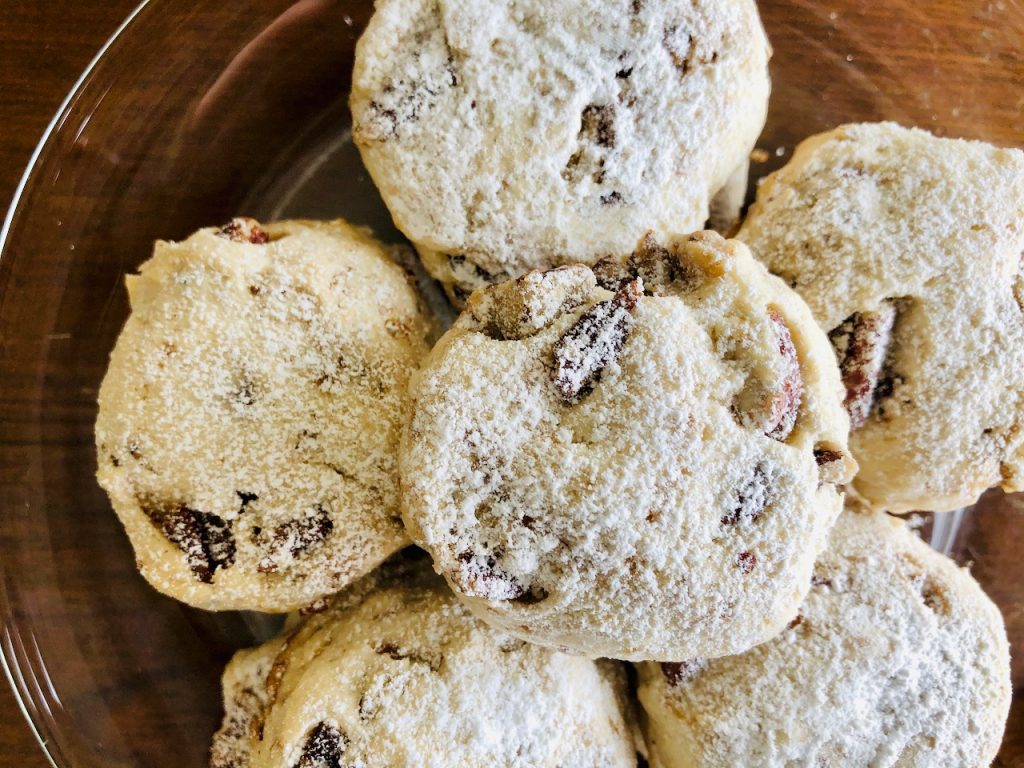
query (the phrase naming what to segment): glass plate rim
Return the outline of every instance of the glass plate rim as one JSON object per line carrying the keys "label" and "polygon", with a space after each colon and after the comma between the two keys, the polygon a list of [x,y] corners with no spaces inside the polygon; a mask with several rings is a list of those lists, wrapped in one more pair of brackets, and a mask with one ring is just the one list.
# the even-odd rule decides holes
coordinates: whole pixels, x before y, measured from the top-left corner
{"label": "glass plate rim", "polygon": [[[98,65],[118,39],[122,36],[144,9],[150,4],[151,0],[143,0],[129,13],[93,56],[61,102],[43,131],[28,160],[25,168],[16,186],[0,229],[0,259],[6,253],[7,243],[16,213],[19,209],[23,195],[33,177],[42,153],[56,132],[71,112],[76,97],[80,95]],[[48,763],[54,768],[60,768],[48,745],[44,732],[51,730],[36,720],[37,709],[30,693],[19,686],[14,674],[15,670],[19,672],[18,679],[24,679],[22,667],[18,662],[11,641],[13,628],[7,621],[11,608],[8,601],[6,589],[0,589],[0,608],[4,615],[0,640],[0,664],[18,707]]]}

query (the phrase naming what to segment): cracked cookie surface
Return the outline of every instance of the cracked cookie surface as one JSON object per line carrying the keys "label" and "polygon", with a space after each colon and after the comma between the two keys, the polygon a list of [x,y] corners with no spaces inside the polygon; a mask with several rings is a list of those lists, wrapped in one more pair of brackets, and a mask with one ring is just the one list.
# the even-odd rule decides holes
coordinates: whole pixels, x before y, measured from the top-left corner
{"label": "cracked cookie surface", "polygon": [[[661,236],[702,227],[716,198],[716,219],[732,220],[745,189],[747,157],[763,125],[770,88],[767,67],[770,51],[754,1],[696,2],[582,0],[556,4],[535,0],[511,4],[482,0],[387,0],[380,2],[358,46],[351,97],[354,137],[365,163],[399,227],[417,247],[429,270],[460,304],[475,287],[568,262],[591,263],[608,254],[625,252],[648,229]],[[725,187],[733,194],[715,196]]]}
{"label": "cracked cookie surface", "polygon": [[872,506],[898,512],[921,510],[945,511],[973,503],[989,487],[1000,486],[1007,491],[1024,491],[1024,303],[1020,301],[1024,260],[1024,152],[934,136],[923,131],[884,123],[849,125],[804,141],[789,164],[765,180],[739,234],[771,271],[790,283],[804,297],[821,326],[829,331],[843,372],[852,424],[851,447],[861,467],[852,487]]}
{"label": "cracked cookie surface", "polygon": [[736,653],[768,638],[792,619],[809,583],[811,566],[841,505],[834,483],[848,480],[856,466],[846,451],[847,419],[842,406],[842,387],[828,341],[797,296],[756,262],[744,245],[703,232],[662,241],[646,235],[627,257],[537,273],[475,292],[452,329],[442,338],[412,382],[413,411],[400,451],[404,519],[413,539],[432,554],[436,568],[479,616],[519,637],[593,656],[662,660]]}
{"label": "cracked cookie surface", "polygon": [[846,511],[842,514],[815,569],[811,590],[799,613],[781,635],[743,654],[726,658],[640,666],[639,697],[645,711],[644,728],[653,768],[715,768],[726,765],[789,768],[793,766],[869,766],[912,768],[951,766],[985,768],[996,755],[1011,700],[1008,638],[999,612],[967,571],[930,548],[899,521],[885,514]]}
{"label": "cracked cookie surface", "polygon": [[300,608],[359,577],[407,542],[399,517],[396,454],[409,374],[428,350],[434,327],[407,275],[369,234],[344,223],[284,222],[263,226],[250,219],[236,219],[221,228],[203,229],[180,243],[158,242],[153,257],[126,280],[133,310],[117,342],[100,393],[96,437],[100,480],[129,534],[143,575],[159,590],[200,608],[283,611]]}
{"label": "cracked cookie surface", "polygon": [[597,662],[532,645],[484,625],[457,601],[420,553],[419,562],[399,562],[404,553],[340,595],[326,611],[310,617],[291,632],[258,648],[238,653],[223,675],[226,717],[213,742],[211,768],[315,768],[352,765],[372,768],[556,768],[566,766],[637,767],[631,706],[626,702],[624,669],[610,662]]}

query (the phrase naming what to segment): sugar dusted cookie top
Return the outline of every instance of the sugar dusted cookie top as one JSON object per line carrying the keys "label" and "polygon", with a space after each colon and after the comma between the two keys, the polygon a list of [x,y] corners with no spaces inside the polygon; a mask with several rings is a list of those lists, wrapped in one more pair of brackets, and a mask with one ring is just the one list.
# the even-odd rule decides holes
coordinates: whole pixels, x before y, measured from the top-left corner
{"label": "sugar dusted cookie top", "polygon": [[1009,491],[1024,490],[1024,151],[995,148],[983,143],[937,138],[925,132],[885,123],[846,126],[803,142],[788,165],[765,181],[739,235],[771,270],[793,285],[831,336],[840,359],[854,431],[850,443],[861,469],[853,488],[871,504],[894,511],[946,510],[973,503],[985,489],[998,485]]}
{"label": "sugar dusted cookie top", "polygon": [[629,257],[535,273],[473,293],[461,317],[433,350],[411,387],[415,407],[400,452],[404,518],[413,539],[432,554],[436,568],[481,618],[520,637],[594,656],[666,660],[740,652],[774,635],[794,616],[809,584],[811,566],[842,503],[834,484],[848,481],[855,467],[846,450],[847,425],[838,373],[826,338],[799,297],[752,259],[747,247],[709,232],[661,242],[646,236]]}
{"label": "sugar dusted cookie top", "polygon": [[875,766],[879,768],[988,767],[998,750],[1011,699],[1008,642],[1000,613],[968,573],[926,545],[897,520],[886,515],[846,511],[832,532],[829,547],[815,566],[812,589],[798,616],[781,635],[742,655],[712,660],[641,666],[639,696],[645,712],[644,727],[653,768],[683,768],[827,766]]}
{"label": "sugar dusted cookie top", "polygon": [[666,0],[576,0],[572,2],[468,0],[380,0],[357,49],[351,97],[355,142],[397,224],[416,245],[431,272],[461,301],[479,285],[570,262],[593,262],[606,255],[626,252],[646,229],[661,235],[700,228],[708,218],[710,201],[742,167],[763,125],[770,87],[767,66],[770,50],[753,0],[670,2]]}
{"label": "sugar dusted cookie top", "polygon": [[399,428],[406,406],[406,380],[427,350],[433,327],[407,275],[389,257],[389,251],[365,232],[343,223],[285,222],[264,226],[240,218],[221,229],[203,229],[180,243],[158,242],[153,257],[127,280],[133,310],[116,344],[100,393],[96,437],[100,480],[130,536],[142,574],[159,590],[201,608],[284,611],[304,606],[364,574],[407,541],[399,519],[396,459]]}
{"label": "sugar dusted cookie top", "polygon": [[224,674],[226,718],[214,740],[211,768],[266,768],[349,765],[371,768],[563,768],[567,766],[636,767],[637,760],[622,670],[608,662],[594,662],[525,643],[480,623],[460,604],[424,561],[417,565],[391,564],[341,596],[328,611],[311,617],[293,633],[235,657]]}

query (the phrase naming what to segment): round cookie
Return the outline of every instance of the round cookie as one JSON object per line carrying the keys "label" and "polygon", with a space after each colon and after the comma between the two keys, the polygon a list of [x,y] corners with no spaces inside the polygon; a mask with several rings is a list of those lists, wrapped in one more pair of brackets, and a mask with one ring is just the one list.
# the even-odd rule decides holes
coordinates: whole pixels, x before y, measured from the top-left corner
{"label": "round cookie", "polygon": [[846,511],[832,531],[829,546],[815,568],[812,589],[797,618],[782,635],[742,655],[706,661],[641,665],[639,695],[644,711],[643,726],[653,768],[717,768],[721,766],[756,766],[763,768],[873,766],[877,768],[931,768],[935,766],[988,767],[999,747],[1011,697],[1008,641],[1000,613],[969,574],[925,544],[897,520],[884,514]]}
{"label": "round cookie", "polygon": [[973,503],[985,489],[998,485],[1008,491],[1024,491],[1024,152],[936,136],[884,122],[846,126],[803,142],[788,165],[764,181],[739,235],[773,272],[783,277],[804,297],[822,327],[831,332],[846,382],[852,424],[851,447],[861,467],[853,488],[873,506],[899,512],[917,509],[944,511]]}
{"label": "round cookie", "polygon": [[848,481],[856,466],[846,453],[847,424],[838,373],[826,338],[799,297],[757,263],[743,244],[706,232],[659,242],[646,236],[628,258],[533,273],[474,293],[460,318],[434,349],[410,385],[414,413],[399,450],[404,520],[413,539],[431,553],[437,570],[481,618],[520,637],[592,656],[666,660],[740,652],[778,633],[795,614],[808,588],[811,568],[842,503],[834,484]]}
{"label": "round cookie", "polygon": [[96,436],[100,481],[131,538],[140,572],[160,591],[197,607],[281,612],[305,606],[362,575],[408,542],[400,521],[396,459],[399,431],[407,406],[406,384],[410,374],[428,350],[434,328],[407,274],[389,258],[389,249],[345,222],[282,222],[262,227],[251,219],[237,219],[222,228],[202,229],[180,243],[157,242],[153,256],[127,284],[133,310],[116,344],[100,392]]}
{"label": "round cookie", "polygon": [[565,766],[637,767],[637,755],[630,706],[626,700],[624,671],[612,662],[595,662],[531,645],[483,625],[461,606],[423,560],[419,566],[385,566],[385,576],[374,576],[342,596],[327,612],[311,617],[290,635],[234,657],[224,676],[226,717],[212,747],[212,768],[278,768],[282,766],[361,766],[365,768],[553,768]]}
{"label": "round cookie", "polygon": [[627,252],[647,229],[660,236],[702,228],[717,192],[714,219],[725,224],[736,214],[736,186],[745,190],[748,155],[764,123],[770,86],[767,67],[770,50],[753,0],[674,2],[667,0],[579,0],[554,3],[530,0],[510,4],[488,0],[381,0],[357,48],[350,101],[355,142],[398,227],[414,242],[428,268],[460,304],[475,287],[570,262],[592,263],[605,255]]}

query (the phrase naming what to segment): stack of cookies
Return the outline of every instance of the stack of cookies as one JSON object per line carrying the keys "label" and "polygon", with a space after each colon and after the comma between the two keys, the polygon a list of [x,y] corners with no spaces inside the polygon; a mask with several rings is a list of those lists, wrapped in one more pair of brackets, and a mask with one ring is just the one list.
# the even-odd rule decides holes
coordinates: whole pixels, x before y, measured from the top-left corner
{"label": "stack of cookies", "polygon": [[[261,223],[243,217],[157,248],[128,284],[133,307],[101,389],[97,436],[99,477],[131,539],[141,573],[161,592],[203,609],[302,613],[279,638],[235,656],[224,674],[225,720],[212,746],[212,768],[469,767],[983,767],[995,758],[1010,703],[1008,643],[1001,615],[967,571],[928,547],[894,513],[968,506],[987,488],[1024,491],[1024,152],[945,138],[888,123],[845,126],[803,142],[788,165],[765,180],[741,224],[749,156],[766,117],[770,49],[752,0],[443,2],[381,0],[358,47],[351,100],[355,142],[394,219],[416,250],[384,244],[342,221]],[[423,267],[460,313],[449,328],[431,300]]]}

